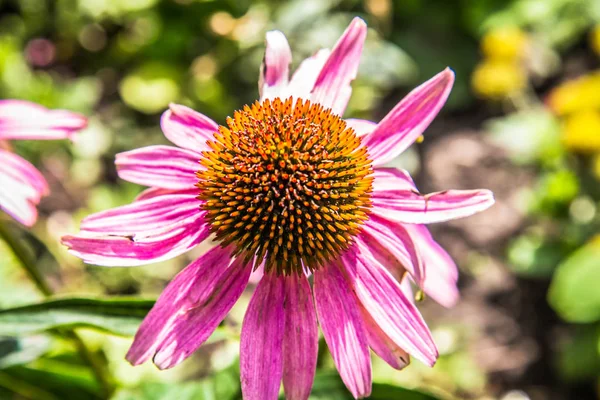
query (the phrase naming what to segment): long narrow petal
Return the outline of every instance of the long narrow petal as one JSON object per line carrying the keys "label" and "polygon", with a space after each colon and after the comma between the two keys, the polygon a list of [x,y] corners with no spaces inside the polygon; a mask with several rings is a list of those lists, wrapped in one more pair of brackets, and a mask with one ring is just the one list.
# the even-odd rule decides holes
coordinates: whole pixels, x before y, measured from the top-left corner
{"label": "long narrow petal", "polygon": [[424,195],[412,191],[402,190],[383,192],[374,192],[372,196],[373,208],[374,213],[392,221],[407,223],[420,224],[436,223],[469,216],[487,209],[494,204],[493,192],[481,189],[479,190],[451,190]]}
{"label": "long narrow petal", "polygon": [[438,353],[429,330],[417,308],[405,296],[400,285],[385,268],[378,263],[367,247],[357,241],[354,251],[347,252],[343,257],[343,262],[349,281],[360,302],[380,328],[396,345],[430,366],[435,363]]}
{"label": "long narrow petal", "polygon": [[64,110],[49,110],[37,104],[20,100],[0,100],[0,140],[15,139],[44,140],[70,138],[75,132],[84,128],[87,124],[87,119],[82,115]]}
{"label": "long narrow petal", "polygon": [[426,294],[442,305],[449,308],[455,305],[459,299],[459,292],[457,286],[458,274],[458,270],[456,265],[450,256],[432,237],[426,226],[422,225],[408,224],[403,224],[404,228],[408,231],[417,247],[427,271],[426,277],[422,287]]}
{"label": "long narrow petal", "polygon": [[366,333],[360,314],[357,302],[352,289],[342,275],[338,267],[333,264],[326,268],[317,270],[314,275],[314,293],[318,318],[324,336],[342,380],[355,398],[369,397],[371,390],[371,364]]}
{"label": "long narrow petal", "polygon": [[200,201],[196,198],[198,193],[182,193],[178,194],[167,194],[136,202],[123,206],[93,214],[85,218],[81,224],[81,230],[121,236],[132,236],[136,234],[163,229],[167,225],[175,224],[188,219],[201,212],[200,208]]}
{"label": "long narrow petal", "polygon": [[[379,246],[372,246],[373,253],[377,253],[379,248],[383,249],[394,257],[404,269],[408,271],[420,287],[423,284],[426,274],[423,263],[410,234],[401,224],[395,223],[389,223],[384,219],[373,214],[363,227],[363,231],[362,240],[372,243],[373,241],[377,242]],[[380,261],[383,258],[379,257]],[[384,264],[388,268],[390,267]]]}
{"label": "long narrow petal", "polygon": [[232,251],[217,246],[189,265],[173,278],[158,298],[154,306],[145,318],[136,334],[132,345],[127,354],[126,359],[135,366],[147,361],[153,356],[176,320],[198,304],[204,302],[216,289],[223,274],[230,271],[223,266],[227,264]]}
{"label": "long narrow petal", "polygon": [[369,148],[369,153],[373,160],[373,165],[378,166],[390,161],[405,150],[424,132],[443,106],[449,96],[454,80],[454,73],[448,68],[412,91],[389,112],[372,132],[364,137],[363,143]]}
{"label": "long narrow petal", "polygon": [[269,31],[266,35],[266,49],[263,64],[262,63],[259,79],[259,89],[261,100],[282,97],[287,86],[289,77],[289,66],[292,60],[291,50],[284,34],[279,31]]}
{"label": "long narrow petal", "polygon": [[210,234],[209,229],[204,220],[204,213],[198,213],[198,215],[191,218],[165,227],[159,232],[153,232],[149,237],[142,234],[137,234],[132,237],[126,237],[107,235],[100,235],[83,231],[78,235],[69,235],[62,237],[61,242],[68,247],[70,253],[80,258],[86,263],[107,266],[137,266],[171,259],[188,251],[206,239]]}
{"label": "long narrow petal", "polygon": [[179,190],[192,189],[198,181],[195,172],[201,169],[199,162],[200,156],[194,152],[175,147],[158,145],[145,147],[130,151],[117,154],[115,162],[119,176],[125,180],[145,186]]}
{"label": "long narrow petal", "polygon": [[410,357],[407,352],[394,343],[378,326],[367,311],[361,305],[361,313],[364,323],[367,335],[369,345],[375,353],[392,367],[400,371],[410,363]]}
{"label": "long narrow petal", "polygon": [[302,61],[292,76],[288,85],[287,91],[289,95],[306,99],[310,99],[310,94],[321,71],[330,54],[330,49],[321,49],[312,56]]}
{"label": "long narrow petal", "polygon": [[176,104],[170,104],[169,109],[162,114],[161,121],[161,127],[165,136],[173,143],[180,147],[194,151],[196,154],[209,149],[206,142],[214,137],[214,133],[218,131],[218,124],[208,117],[185,106]]}
{"label": "long narrow petal", "polygon": [[360,119],[345,119],[347,126],[353,128],[357,136],[360,137],[364,136],[372,132],[376,127],[377,123],[368,120]]}
{"label": "long narrow petal", "polygon": [[39,194],[33,187],[15,179],[13,177],[0,173],[0,186],[3,190],[0,190],[0,209],[6,212],[16,220],[26,226],[31,226],[37,221],[37,210],[36,206],[39,201]]}
{"label": "long narrow petal", "polygon": [[408,171],[402,169],[390,168],[376,168],[373,175],[374,179],[373,184],[373,191],[380,192],[400,190],[418,191],[414,182]]}
{"label": "long narrow petal", "polygon": [[[33,188],[34,188],[37,193],[36,199],[38,200],[49,193],[48,185],[45,179],[42,175],[31,163],[19,156],[6,150],[0,149],[0,174],[9,176],[15,180]],[[2,189],[8,191],[4,186]]]}
{"label": "long narrow petal", "polygon": [[225,317],[239,298],[247,285],[251,269],[251,264],[244,263],[241,259],[236,259],[228,269],[222,273],[215,284],[211,286],[211,290],[204,291],[199,300],[186,312],[177,316],[163,338],[153,359],[154,363],[161,369],[170,368],[178,364],[199,348],[210,336]]}
{"label": "long narrow petal", "polygon": [[[285,294],[284,277],[273,274],[265,274],[259,283],[247,309],[242,326],[240,348],[240,373],[243,398],[247,400],[273,400],[277,399],[283,373],[283,346],[286,316],[284,308]],[[296,305],[287,303],[290,308]]]}
{"label": "long narrow petal", "polygon": [[308,281],[305,275],[298,276],[294,275],[285,278],[286,299],[285,304],[285,332],[283,343],[284,362],[283,367],[283,383],[287,400],[306,400],[310,395],[316,368],[318,352],[318,327],[311,289]]}
{"label": "long narrow petal", "polygon": [[312,101],[320,103],[326,107],[330,107],[337,115],[342,115],[345,109],[351,90],[350,84],[356,77],[363,47],[367,32],[367,27],[364,21],[359,18],[354,18],[352,22],[339,39],[322,69],[315,83],[312,93]]}

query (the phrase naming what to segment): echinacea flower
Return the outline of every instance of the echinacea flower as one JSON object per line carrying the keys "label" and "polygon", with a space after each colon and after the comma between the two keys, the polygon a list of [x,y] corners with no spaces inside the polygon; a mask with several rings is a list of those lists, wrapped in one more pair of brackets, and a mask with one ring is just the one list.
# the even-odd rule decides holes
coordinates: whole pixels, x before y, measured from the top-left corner
{"label": "echinacea flower", "polygon": [[263,274],[248,307],[241,331],[240,363],[242,392],[245,399],[276,399],[282,380],[287,399],[306,399],[310,393],[317,361],[318,322],[342,379],[355,398],[368,396],[372,387],[369,348],[398,370],[409,364],[409,354],[432,366],[439,355],[428,328],[407,292],[405,272],[430,296],[449,307],[457,300],[457,268],[447,254],[432,238],[424,224],[468,216],[492,205],[494,196],[487,190],[451,191],[421,195],[406,172],[381,166],[405,150],[420,136],[444,104],[455,76],[448,68],[414,90],[378,124],[363,120],[345,120],[341,118],[351,93],[351,81],[355,78],[367,29],[363,20],[355,18],[331,51],[322,50],[303,62],[288,80],[291,51],[282,32],[268,32],[265,60],[260,79],[261,100],[234,113],[224,126],[182,105],[172,105],[162,116],[164,136],[180,147],[150,146],[117,155],[116,166],[121,178],[150,187],[131,204],[89,216],[82,222],[80,234],[62,238],[72,253],[89,263],[111,266],[134,266],[171,258],[186,252],[213,234],[214,247],[179,273],[166,288],[142,324],[126,357],[134,366],[152,359],[160,369],[173,367],[192,354],[211,335],[244,291],[252,271],[261,267]]}
{"label": "echinacea flower", "polygon": [[[78,114],[63,110],[49,110],[39,105],[30,102],[18,100],[0,100],[0,144],[7,140],[48,140],[70,138],[79,130],[85,127],[87,123],[86,118]],[[42,197],[48,194],[48,184],[40,172],[30,163],[24,159],[0,146],[0,208],[21,223],[27,226],[32,226],[37,219],[37,205]]]}

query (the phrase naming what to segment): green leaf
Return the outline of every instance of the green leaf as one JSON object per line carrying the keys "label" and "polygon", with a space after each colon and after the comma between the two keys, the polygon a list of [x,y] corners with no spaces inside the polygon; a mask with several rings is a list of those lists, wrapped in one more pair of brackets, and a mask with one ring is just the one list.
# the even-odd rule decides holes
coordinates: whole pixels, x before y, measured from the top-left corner
{"label": "green leaf", "polygon": [[86,327],[118,335],[127,336],[133,335],[148,312],[154,304],[154,300],[120,298],[116,299],[69,298],[61,298],[30,305],[0,310],[0,335],[9,336],[16,336],[62,328]]}
{"label": "green leaf", "polygon": [[557,358],[558,364],[558,370],[563,378],[571,382],[581,382],[594,379],[600,372],[600,326],[596,325],[586,325],[578,327],[573,336],[560,345]]}
{"label": "green leaf", "polygon": [[600,291],[598,285],[600,281],[600,241],[597,240],[586,245],[575,252],[558,267],[553,279],[548,296],[549,303],[562,318],[569,322],[584,323],[600,320]]}
{"label": "green leaf", "polygon": [[52,341],[48,335],[33,335],[35,336],[17,337],[0,337],[0,369],[6,368],[11,366],[25,364],[35,360],[47,352]]}

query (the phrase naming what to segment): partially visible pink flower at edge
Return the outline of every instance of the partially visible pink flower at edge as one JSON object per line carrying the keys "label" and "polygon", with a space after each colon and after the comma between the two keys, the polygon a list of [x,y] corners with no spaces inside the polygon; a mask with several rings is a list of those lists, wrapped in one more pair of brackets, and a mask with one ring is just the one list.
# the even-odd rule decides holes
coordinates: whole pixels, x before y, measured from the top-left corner
{"label": "partially visible pink flower at edge", "polygon": [[[30,102],[19,100],[0,100],[0,142],[8,140],[46,140],[72,138],[77,131],[85,127],[87,123],[86,118],[81,115],[72,112],[61,110],[49,110],[39,105]],[[48,184],[42,175],[30,162],[11,152],[0,147],[0,208],[21,223],[27,226],[32,226],[37,219],[37,205],[42,197],[48,194]]]}
{"label": "partially visible pink flower at edge", "polygon": [[184,106],[172,104],[160,122],[165,136],[177,146],[149,146],[117,155],[116,164],[120,178],[149,187],[132,204],[91,215],[82,222],[80,234],[62,238],[72,253],[88,263],[110,266],[136,266],[173,258],[193,248],[214,233],[215,246],[179,273],[166,288],[142,324],[126,357],[134,366],[151,360],[161,369],[170,368],[185,360],[210,336],[242,294],[254,269],[262,272],[244,319],[241,334],[240,363],[242,392],[245,399],[276,399],[282,382],[287,399],[308,399],[317,363],[318,323],[342,379],[355,398],[367,397],[371,390],[370,349],[397,370],[409,364],[409,354],[432,366],[439,355],[430,332],[410,295],[409,278],[443,306],[452,306],[458,299],[456,265],[423,225],[469,216],[490,207],[495,201],[489,190],[452,190],[422,195],[407,172],[382,166],[408,148],[423,133],[445,103],[454,81],[454,73],[448,68],[411,92],[379,122],[341,118],[352,92],[350,83],[356,76],[367,28],[363,20],[355,18],[332,50],[322,50],[302,62],[290,79],[291,50],[283,33],[274,31],[267,33],[265,61],[259,78],[261,101],[234,113],[225,127]]}

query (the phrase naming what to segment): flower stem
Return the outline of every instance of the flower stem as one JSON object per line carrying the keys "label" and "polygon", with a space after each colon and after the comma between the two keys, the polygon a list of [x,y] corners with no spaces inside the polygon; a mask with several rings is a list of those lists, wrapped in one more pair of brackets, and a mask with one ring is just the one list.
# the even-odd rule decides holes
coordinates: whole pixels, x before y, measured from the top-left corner
{"label": "flower stem", "polygon": [[[38,269],[33,254],[18,236],[17,230],[9,227],[6,220],[0,219],[0,237],[10,248],[39,291],[46,297],[50,297],[54,294],[52,289],[42,274]],[[96,356],[87,346],[83,340],[74,330],[64,329],[59,329],[58,332],[63,336],[70,340],[75,346],[80,356],[90,367],[95,377],[101,388],[103,397],[108,399],[115,389],[113,382],[102,359]]]}

